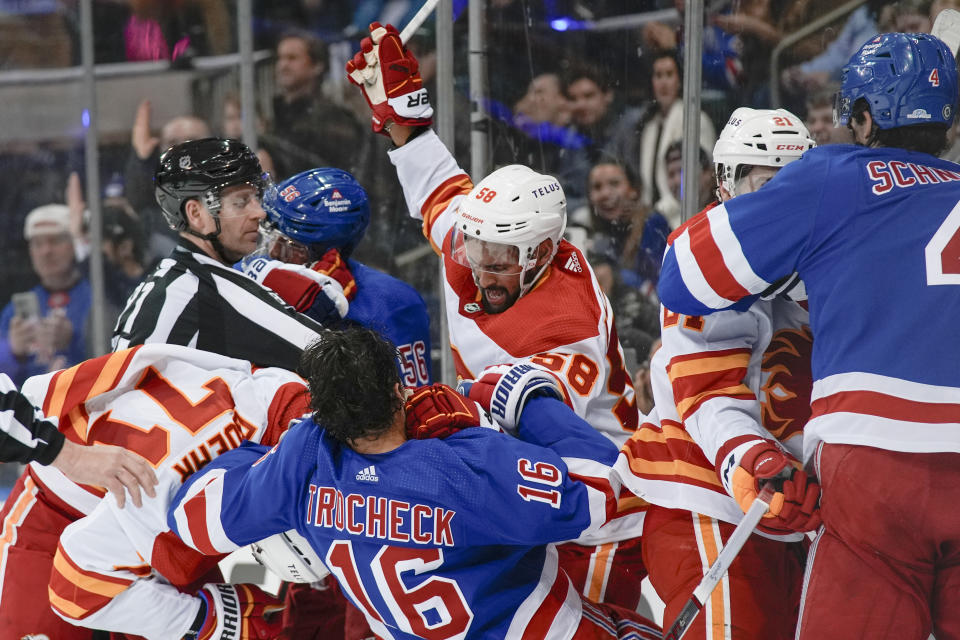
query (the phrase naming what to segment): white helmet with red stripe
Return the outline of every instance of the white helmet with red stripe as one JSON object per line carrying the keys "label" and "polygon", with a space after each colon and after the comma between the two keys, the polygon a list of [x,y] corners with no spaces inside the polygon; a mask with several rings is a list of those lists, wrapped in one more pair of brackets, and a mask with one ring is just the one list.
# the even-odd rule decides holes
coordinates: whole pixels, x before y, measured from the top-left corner
{"label": "white helmet with red stripe", "polygon": [[[502,252],[521,268],[521,296],[529,289],[549,263],[555,254],[566,224],[566,202],[563,190],[558,180],[551,176],[538,173],[523,165],[508,165],[495,171],[479,182],[461,202],[456,212],[453,257],[456,261],[475,270],[479,266],[471,261],[466,243],[481,240],[489,251],[499,245],[504,249],[517,248]],[[548,256],[539,250],[544,241],[549,239],[552,245]],[[531,277],[525,277],[528,271],[538,267]]]}
{"label": "white helmet with red stripe", "polygon": [[722,186],[731,196],[737,195],[737,185],[753,166],[780,167],[800,158],[803,153],[813,147],[815,143],[801,119],[785,109],[770,110],[741,107],[735,110],[720,134],[713,152],[718,187]]}

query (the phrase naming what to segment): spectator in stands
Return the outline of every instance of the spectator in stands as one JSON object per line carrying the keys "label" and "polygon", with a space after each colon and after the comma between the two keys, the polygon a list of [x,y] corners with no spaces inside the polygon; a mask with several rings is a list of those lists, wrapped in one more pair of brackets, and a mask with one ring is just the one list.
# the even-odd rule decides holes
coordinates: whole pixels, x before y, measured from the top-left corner
{"label": "spectator in stands", "polygon": [[806,99],[806,117],[804,123],[818,146],[842,143],[853,143],[852,132],[846,127],[835,127],[833,121],[833,103],[836,90],[833,86],[829,85],[824,89],[812,94]]}
{"label": "spectator in stands", "polygon": [[602,158],[614,159],[627,163],[635,162],[637,125],[641,117],[641,111],[634,107],[625,107],[616,97],[612,82],[606,73],[595,67],[580,66],[567,73],[564,90],[569,102],[571,123],[581,140],[578,148],[571,151],[564,160],[567,169],[558,174],[566,192],[568,211],[586,203],[584,187],[591,166]]}
{"label": "spectator in stands", "polygon": [[[665,158],[668,147],[683,137],[683,105],[681,98],[682,79],[680,66],[675,51],[659,51],[651,57],[651,83],[654,100],[647,108],[640,123],[639,150],[638,154],[643,201],[665,216],[671,228],[678,226],[680,217],[680,202],[672,193],[668,184]],[[703,148],[712,148],[716,140],[715,128],[707,115],[701,112],[700,143]]]}
{"label": "spectator in stands", "polygon": [[[699,157],[701,169],[699,178],[698,199],[693,211],[698,212],[715,199],[715,175],[709,152],[701,146]],[[668,186],[672,198],[679,202],[681,198],[683,161],[682,160],[682,140],[676,140],[668,148],[665,155],[665,160]]]}
{"label": "spectator in stands", "polygon": [[321,93],[321,82],[328,65],[328,47],[322,40],[306,31],[290,31],[282,35],[277,45],[275,73],[278,92],[273,101],[274,122],[269,136],[264,136],[275,152],[274,157],[279,180],[317,166],[331,166],[354,172],[360,159],[357,152],[363,145],[367,134],[353,113],[334,103]]}
{"label": "spectator in stands", "polygon": [[9,375],[19,387],[28,377],[75,364],[87,358],[87,321],[91,298],[90,286],[78,268],[70,224],[70,214],[67,205],[51,204],[34,209],[26,218],[24,234],[28,242],[31,264],[41,283],[28,292],[14,294],[14,298],[0,313],[0,371]]}
{"label": "spectator in stands", "polygon": [[127,61],[162,60],[176,60],[182,56],[186,59],[199,55],[220,55],[228,53],[232,50],[231,16],[226,3],[222,0],[129,0],[130,15],[124,27],[124,38]]}
{"label": "spectator in stands", "polygon": [[[146,263],[145,251],[147,238],[139,217],[127,200],[121,196],[108,196],[101,202],[101,247],[104,257],[104,278],[107,309],[106,318],[111,327],[127,299],[144,275]],[[87,209],[79,175],[75,172],[70,174],[66,194],[66,202],[70,215],[70,229],[73,240],[76,259],[80,266],[81,273],[86,276],[89,272],[90,241],[89,236],[90,213]]]}
{"label": "spectator in stands", "polygon": [[204,138],[211,135],[209,124],[201,118],[189,115],[177,116],[163,125],[159,138],[154,136],[151,130],[151,105],[148,99],[139,104],[131,134],[131,151],[128,157],[124,178],[124,195],[138,214],[148,234],[147,258],[150,260],[168,255],[177,242],[177,235],[170,230],[163,217],[154,195],[153,175],[157,168],[160,154],[169,147],[188,140]]}
{"label": "spectator in stands", "polygon": [[[720,25],[708,23],[708,15],[705,10],[702,34],[702,66],[703,80],[706,87],[726,93],[738,90],[743,82],[743,43],[739,36],[726,32]],[[674,5],[680,15],[679,23],[673,26],[658,22],[647,23],[643,30],[643,38],[648,48],[654,50],[682,50],[683,44],[682,40],[685,8],[685,0],[674,0]]]}
{"label": "spectator in stands", "polygon": [[532,78],[524,95],[516,104],[514,108],[514,123],[527,122],[535,124],[546,123],[559,127],[564,127],[571,123],[571,103],[564,94],[561,80],[558,74],[551,72],[547,72],[536,75]]}
{"label": "spectator in stands", "polygon": [[[221,108],[221,137],[243,140],[242,105],[239,96],[234,93],[228,93],[224,98]],[[265,173],[276,179],[277,175],[272,155],[268,149],[261,144],[256,154]],[[255,129],[259,137],[266,132],[266,124],[259,106],[256,111]]]}
{"label": "spectator in stands", "polygon": [[616,268],[617,277],[623,284],[638,290],[653,302],[657,302],[656,290],[661,262],[671,228],[665,218],[642,203],[638,181],[635,174],[627,165],[606,159],[594,165],[590,170],[587,187],[591,213],[589,224],[592,231],[588,248],[593,253],[608,256]]}
{"label": "spectator in stands", "polygon": [[859,7],[850,14],[837,38],[831,42],[821,54],[806,62],[786,69],[780,74],[783,88],[792,93],[800,95],[822,89],[828,82],[839,81],[839,71],[864,42],[881,31],[879,23],[880,14],[887,3],[882,0],[868,0],[865,4]]}

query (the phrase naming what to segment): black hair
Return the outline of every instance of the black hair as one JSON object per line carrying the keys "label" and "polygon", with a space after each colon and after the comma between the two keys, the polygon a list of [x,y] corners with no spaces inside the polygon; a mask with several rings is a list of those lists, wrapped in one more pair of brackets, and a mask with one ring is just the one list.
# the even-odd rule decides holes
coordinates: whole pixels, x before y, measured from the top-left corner
{"label": "black hair", "polygon": [[[665,151],[664,158],[665,163],[682,158],[682,154],[683,140],[679,139],[672,142]],[[698,145],[699,149],[699,161],[702,169],[709,168],[713,166],[709,153],[702,145]]]}
{"label": "black hair", "polygon": [[636,171],[628,164],[613,155],[603,152],[598,160],[591,165],[587,175],[587,192],[589,192],[590,174],[596,167],[603,166],[612,166],[620,168],[623,172],[628,184],[639,193],[642,189],[642,185],[639,177]]}
{"label": "black hair", "polygon": [[561,78],[563,93],[567,94],[570,86],[577,81],[583,79],[587,79],[593,82],[599,89],[603,93],[608,93],[614,89],[614,83],[611,78],[609,72],[597,66],[583,63],[572,66]]}
{"label": "black hair", "polygon": [[[865,146],[872,147],[888,147],[926,153],[932,155],[939,155],[947,145],[947,134],[949,126],[939,123],[922,124],[884,129],[880,129],[874,121]],[[851,110],[850,123],[854,120],[859,124],[863,124],[865,120],[865,113],[869,111],[869,104],[865,98],[858,98],[854,103]],[[848,127],[852,129],[849,122]]]}
{"label": "black hair", "polygon": [[324,74],[329,68],[329,48],[325,41],[324,41],[309,31],[297,28],[283,31],[277,41],[277,46],[281,42],[287,39],[298,39],[304,42],[306,46],[308,55],[313,63],[322,65]]}
{"label": "black hair", "polygon": [[402,408],[402,401],[395,391],[400,384],[397,349],[392,343],[373,330],[359,327],[352,327],[339,331],[326,331],[320,339],[307,347],[300,360],[300,372],[308,380],[314,421],[336,440],[349,445],[353,441],[387,432],[393,425],[396,413]]}
{"label": "black hair", "polygon": [[657,49],[647,56],[648,64],[648,73],[651,84],[653,76],[655,63],[661,59],[668,58],[672,60],[675,64],[681,85],[681,91],[682,93],[683,73],[683,65],[678,49]]}

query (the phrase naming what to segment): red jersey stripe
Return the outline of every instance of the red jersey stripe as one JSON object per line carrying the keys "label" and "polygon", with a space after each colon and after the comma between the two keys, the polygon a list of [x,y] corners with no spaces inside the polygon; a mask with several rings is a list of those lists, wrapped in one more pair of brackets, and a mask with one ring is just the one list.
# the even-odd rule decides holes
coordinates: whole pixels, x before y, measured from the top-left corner
{"label": "red jersey stripe", "polygon": [[709,285],[718,295],[729,300],[737,300],[751,294],[741,285],[727,267],[721,250],[718,246],[713,236],[709,219],[705,217],[705,222],[689,226],[689,234],[691,251],[705,279]]}
{"label": "red jersey stripe", "polygon": [[811,418],[838,412],[847,412],[875,416],[899,421],[932,424],[952,424],[960,421],[960,403],[936,403],[915,401],[873,391],[843,391],[813,401]]}

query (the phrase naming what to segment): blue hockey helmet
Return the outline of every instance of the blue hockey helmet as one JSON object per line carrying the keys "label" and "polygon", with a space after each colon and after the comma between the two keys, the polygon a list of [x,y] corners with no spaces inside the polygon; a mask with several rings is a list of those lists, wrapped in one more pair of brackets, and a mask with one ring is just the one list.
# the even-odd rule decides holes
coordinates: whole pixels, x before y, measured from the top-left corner
{"label": "blue hockey helmet", "polygon": [[288,240],[303,246],[309,255],[293,261],[282,255],[273,255],[278,250],[271,250],[272,256],[289,262],[301,262],[307,259],[316,260],[330,248],[337,248],[346,259],[363,237],[371,218],[367,193],[350,173],[336,168],[315,168],[298,174],[281,182],[268,192],[263,201],[263,207],[267,215],[268,226]]}
{"label": "blue hockey helmet", "polygon": [[842,86],[836,97],[834,109],[834,122],[836,126],[847,126],[855,101],[862,97],[868,102],[872,119],[880,130],[922,124],[938,123],[948,127],[952,125],[957,106],[958,88],[958,72],[953,54],[944,42],[929,34],[886,33],[873,37],[858,50],[842,70]]}

